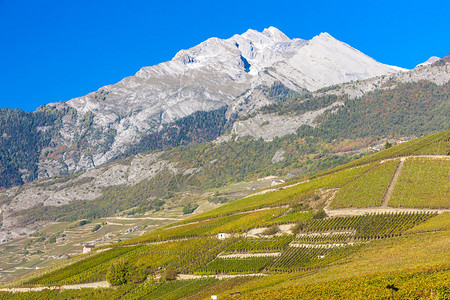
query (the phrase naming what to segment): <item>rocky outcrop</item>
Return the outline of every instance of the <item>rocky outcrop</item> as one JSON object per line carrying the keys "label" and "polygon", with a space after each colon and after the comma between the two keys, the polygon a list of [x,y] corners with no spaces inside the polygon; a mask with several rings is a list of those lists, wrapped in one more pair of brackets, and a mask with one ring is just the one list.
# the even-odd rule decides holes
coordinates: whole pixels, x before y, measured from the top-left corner
{"label": "rocky outcrop", "polygon": [[333,111],[344,104],[341,102],[335,102],[327,107],[314,111],[305,112],[304,114],[293,116],[270,114],[257,114],[256,116],[243,121],[238,121],[234,123],[232,130],[232,134],[236,136],[236,139],[246,136],[250,136],[257,139],[262,138],[266,141],[270,141],[277,137],[282,137],[289,134],[295,134],[298,128],[303,125],[308,125],[315,127],[317,124],[315,120],[326,111],[330,110]]}

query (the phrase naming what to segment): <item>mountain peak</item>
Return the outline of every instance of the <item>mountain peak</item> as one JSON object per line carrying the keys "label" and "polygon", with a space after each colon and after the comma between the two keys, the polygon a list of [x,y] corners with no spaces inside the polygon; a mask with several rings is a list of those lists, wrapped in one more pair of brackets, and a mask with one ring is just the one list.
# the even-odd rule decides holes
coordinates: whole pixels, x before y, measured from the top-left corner
{"label": "mountain peak", "polygon": [[428,60],[422,63],[418,64],[415,68],[428,65],[432,64],[441,59],[442,58],[440,58],[436,56],[431,56]]}
{"label": "mountain peak", "polygon": [[289,41],[290,39],[281,31],[275,27],[271,26],[269,28],[265,28],[262,32],[262,34],[263,34],[274,39],[278,41]]}
{"label": "mountain peak", "polygon": [[311,41],[320,41],[331,42],[335,42],[344,43],[333,37],[333,36],[326,32],[321,32],[320,34],[314,37],[313,37]]}
{"label": "mountain peak", "polygon": [[258,31],[253,29],[249,29],[244,33],[241,35],[242,37],[252,41],[252,42],[262,44],[266,43],[281,42],[286,42],[291,40],[282,32],[278,29],[272,26],[268,28],[266,28],[261,32]]}
{"label": "mountain peak", "polygon": [[[142,135],[151,132],[156,132],[164,125],[199,111],[212,111],[224,106],[230,106],[230,112],[239,112],[242,116],[261,106],[270,104],[272,100],[266,97],[257,87],[264,86],[270,88],[276,80],[294,91],[308,90],[312,91],[335,84],[398,72],[400,68],[384,65],[375,61],[325,32],[310,40],[290,39],[276,27],[269,27],[261,31],[250,29],[241,35],[237,34],[228,39],[211,38],[191,48],[179,51],[171,61],[143,68],[133,76],[128,77],[116,84],[104,87],[96,92],[68,101],[67,105],[75,109],[82,116],[91,111],[95,116],[95,127],[102,131],[112,128],[117,131],[106,153],[95,149],[99,144],[93,132],[87,139],[96,153],[91,156],[82,156],[79,163],[70,162],[69,172],[76,172],[82,169],[102,164],[127,150],[130,144],[139,141]],[[75,141],[77,137],[69,125],[60,133],[69,141]],[[253,95],[248,104],[241,95]]]}
{"label": "mountain peak", "polygon": [[334,37],[332,37],[329,33],[325,32],[321,32],[319,35],[319,37],[326,38],[332,38],[334,39]]}

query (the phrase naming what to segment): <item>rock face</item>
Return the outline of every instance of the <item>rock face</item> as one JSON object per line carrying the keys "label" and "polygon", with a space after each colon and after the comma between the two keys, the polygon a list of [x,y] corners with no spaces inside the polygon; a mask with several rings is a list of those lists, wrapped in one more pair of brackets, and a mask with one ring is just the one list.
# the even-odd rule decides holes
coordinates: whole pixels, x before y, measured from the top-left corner
{"label": "rock face", "polygon": [[238,121],[233,124],[232,132],[237,138],[246,136],[250,136],[256,139],[262,138],[266,141],[271,141],[276,137],[282,137],[289,134],[295,134],[297,129],[302,125],[309,125],[315,127],[315,119],[326,111],[336,109],[344,104],[341,102],[335,102],[329,106],[315,111],[310,111],[298,116],[284,116],[268,114],[257,114],[256,116],[243,121]]}
{"label": "rock face", "polygon": [[324,87],[344,82],[360,80],[404,70],[401,68],[383,65],[348,45],[337,40],[327,33],[322,33],[308,41],[305,46],[300,48],[293,56],[274,65],[275,73],[289,79],[297,85],[305,88],[310,91],[314,91]]}
{"label": "rock face", "polygon": [[106,86],[85,96],[73,99],[65,103],[48,104],[52,106],[71,108],[72,113],[67,115],[62,119],[58,134],[53,137],[52,157],[44,155],[40,161],[41,177],[82,171],[109,161],[114,157],[126,151],[129,145],[138,142],[143,134],[153,133],[161,129],[164,125],[198,111],[209,111],[228,105],[228,116],[234,114],[245,115],[274,101],[259,91],[263,87],[270,87],[276,82],[280,82],[289,89],[299,92],[306,90],[313,91],[327,86],[349,81],[370,78],[376,76],[395,73],[404,69],[379,63],[350,46],[335,39],[325,32],[309,40],[291,39],[273,26],[260,32],[251,29],[244,33],[227,39],[211,38],[190,49],[179,51],[172,60],[150,67],[144,67],[133,76],[125,78],[116,84]]}

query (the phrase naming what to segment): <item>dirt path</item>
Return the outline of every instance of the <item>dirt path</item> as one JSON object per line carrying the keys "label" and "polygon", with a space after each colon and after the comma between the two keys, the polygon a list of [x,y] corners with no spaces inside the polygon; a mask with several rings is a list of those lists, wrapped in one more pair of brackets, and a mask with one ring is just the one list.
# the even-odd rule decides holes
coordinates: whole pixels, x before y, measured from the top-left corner
{"label": "dirt path", "polygon": [[211,278],[216,278],[220,280],[238,277],[258,276],[267,276],[267,274],[259,273],[255,273],[251,274],[234,274],[230,275],[226,274],[221,274],[205,275],[185,274],[178,274],[177,276],[177,280],[188,280],[192,279]]}
{"label": "dirt path", "polygon": [[171,220],[176,221],[183,220],[183,218],[179,218],[163,217],[133,217],[135,218],[127,217],[111,217],[109,218],[104,218],[107,220],[126,220],[130,221],[137,220]]}
{"label": "dirt path", "polygon": [[290,247],[305,248],[314,248],[327,249],[339,247],[344,247],[348,246],[353,245],[355,244],[351,242],[349,243],[343,243],[325,244],[313,244],[297,243],[293,243],[289,244]]}
{"label": "dirt path", "polygon": [[425,213],[423,212],[434,213],[440,213],[450,211],[450,209],[427,209],[407,208],[403,208],[381,207],[374,207],[370,208],[351,208],[339,209],[333,210],[325,209],[325,211],[329,217],[348,216],[362,215],[369,214],[378,213],[376,214],[383,213],[391,213],[410,212],[408,213],[416,212],[420,212]]}
{"label": "dirt path", "polygon": [[281,252],[272,252],[270,253],[242,253],[232,254],[222,255],[218,255],[217,258],[243,258],[262,257],[276,257],[281,255]]}
{"label": "dirt path", "polygon": [[101,282],[96,282],[81,284],[70,285],[54,286],[43,286],[39,287],[21,288],[1,288],[0,291],[3,292],[14,292],[12,293],[21,292],[30,292],[34,291],[51,290],[66,290],[73,289],[94,288],[111,288],[110,284],[106,281],[99,281]]}
{"label": "dirt path", "polygon": [[98,282],[95,282],[83,284],[67,285],[65,285],[61,286],[61,289],[73,289],[92,288],[109,288],[112,286],[106,281],[102,281]]}
{"label": "dirt path", "polygon": [[402,169],[404,164],[405,158],[401,158],[399,163],[390,182],[389,186],[384,196],[384,199],[381,206],[385,208],[388,207],[388,203],[390,199]]}

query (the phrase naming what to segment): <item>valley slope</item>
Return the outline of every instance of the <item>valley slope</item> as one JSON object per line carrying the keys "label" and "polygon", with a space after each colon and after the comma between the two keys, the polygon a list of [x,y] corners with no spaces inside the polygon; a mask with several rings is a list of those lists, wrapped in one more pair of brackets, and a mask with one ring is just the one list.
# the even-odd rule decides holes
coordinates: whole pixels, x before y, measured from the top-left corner
{"label": "valley slope", "polygon": [[[70,259],[65,263],[36,272],[8,285],[28,287],[66,285],[66,291],[48,290],[23,294],[19,293],[2,292],[5,297],[30,299],[55,296],[99,299],[104,296],[113,299],[125,296],[131,299],[140,297],[174,299],[208,299],[213,293],[223,298],[254,299],[272,298],[285,299],[345,296],[351,298],[377,298],[390,297],[393,292],[385,287],[391,285],[397,288],[396,298],[428,298],[432,295],[444,300],[448,295],[449,266],[448,262],[450,202],[448,173],[450,169],[450,130],[409,141],[314,176],[269,188],[203,213],[117,244],[100,247],[96,252]],[[101,282],[106,279],[118,288],[93,290],[70,290],[70,285],[91,282]]]}

